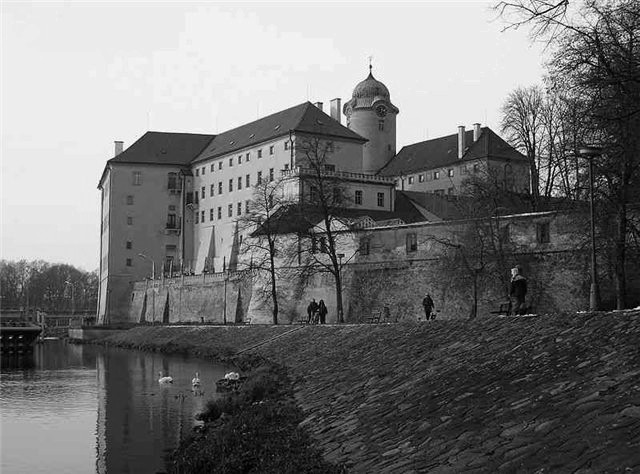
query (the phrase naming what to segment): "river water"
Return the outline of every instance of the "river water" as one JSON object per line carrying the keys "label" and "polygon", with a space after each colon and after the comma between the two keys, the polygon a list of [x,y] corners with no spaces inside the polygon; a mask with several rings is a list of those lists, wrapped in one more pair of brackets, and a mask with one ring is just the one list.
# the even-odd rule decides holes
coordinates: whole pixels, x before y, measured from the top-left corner
{"label": "river water", "polygon": [[[24,473],[61,473],[76,474],[97,473],[138,474],[166,472],[167,458],[197,423],[194,416],[201,411],[208,400],[219,396],[215,391],[215,383],[230,368],[199,359],[90,345],[74,345],[61,340],[49,340],[35,346],[34,355],[20,359],[3,359],[0,374],[0,441],[1,449],[0,470],[3,474]],[[193,391],[191,381],[196,371],[200,374],[202,395]],[[159,371],[174,378],[173,384],[162,385],[158,383]]]}

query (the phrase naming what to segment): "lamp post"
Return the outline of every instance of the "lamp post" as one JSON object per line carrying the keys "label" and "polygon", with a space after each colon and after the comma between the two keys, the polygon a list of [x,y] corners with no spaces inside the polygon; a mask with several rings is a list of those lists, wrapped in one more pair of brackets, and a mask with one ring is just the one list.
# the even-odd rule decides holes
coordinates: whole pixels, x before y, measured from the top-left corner
{"label": "lamp post", "polygon": [[71,286],[71,315],[73,316],[75,313],[75,289],[74,291],[75,286],[74,283],[69,280],[65,280],[65,282],[64,283]]}
{"label": "lamp post", "polygon": [[595,230],[594,207],[594,188],[593,161],[596,157],[601,156],[602,152],[601,148],[592,146],[585,146],[579,149],[579,154],[589,160],[589,179],[590,201],[590,212],[591,252],[591,276],[590,299],[589,311],[597,311],[600,305],[596,263],[596,247]]}
{"label": "lamp post", "polygon": [[338,268],[339,273],[340,295],[341,302],[340,313],[338,316],[338,321],[339,323],[343,323],[344,321],[342,303],[342,291],[343,285],[341,273],[342,267],[342,259],[346,256],[342,253],[340,253],[336,255],[339,259],[339,270]]}
{"label": "lamp post", "polygon": [[152,266],[152,278],[153,282],[152,295],[152,322],[155,323],[155,262],[150,258],[144,254],[140,253],[139,252],[138,256],[143,259],[149,260],[151,262]]}

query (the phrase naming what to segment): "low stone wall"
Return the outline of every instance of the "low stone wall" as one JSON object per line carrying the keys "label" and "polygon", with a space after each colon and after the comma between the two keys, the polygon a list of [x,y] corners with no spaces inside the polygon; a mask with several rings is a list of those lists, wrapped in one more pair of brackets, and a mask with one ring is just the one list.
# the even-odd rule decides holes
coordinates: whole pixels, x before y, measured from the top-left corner
{"label": "low stone wall", "polygon": [[68,336],[70,340],[85,341],[100,340],[114,335],[125,331],[127,330],[121,329],[99,328],[68,328]]}

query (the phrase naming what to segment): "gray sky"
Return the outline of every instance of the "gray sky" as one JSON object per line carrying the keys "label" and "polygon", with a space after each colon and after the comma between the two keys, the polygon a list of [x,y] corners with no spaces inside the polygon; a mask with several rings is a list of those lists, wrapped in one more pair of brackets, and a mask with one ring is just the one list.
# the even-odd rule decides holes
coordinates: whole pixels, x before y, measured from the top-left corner
{"label": "gray sky", "polygon": [[530,45],[525,31],[501,32],[503,25],[486,2],[360,3],[245,3],[241,4],[185,3],[6,3],[2,2],[1,65],[1,166],[2,174],[1,257],[7,259],[37,259],[69,263],[91,271],[99,265],[99,193],[96,186],[107,159],[113,156],[113,140],[123,140],[128,147],[147,130],[204,133],[217,133],[305,101],[328,103],[333,97],[350,98],[353,87],[368,75],[368,56],[373,55],[374,75],[389,87],[392,101],[400,110],[397,126],[398,149],[407,144],[456,132],[456,126],[480,122],[498,131],[500,106],[511,89],[540,82],[542,71],[542,47]]}

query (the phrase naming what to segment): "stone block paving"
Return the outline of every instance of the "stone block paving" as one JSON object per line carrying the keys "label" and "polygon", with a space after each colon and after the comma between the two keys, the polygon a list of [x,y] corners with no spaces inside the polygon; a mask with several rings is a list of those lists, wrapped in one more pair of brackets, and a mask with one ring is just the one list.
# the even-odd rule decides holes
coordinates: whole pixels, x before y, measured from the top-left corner
{"label": "stone block paving", "polygon": [[258,353],[288,366],[297,388],[296,397],[307,416],[302,424],[312,435],[328,461],[346,463],[352,472],[452,473],[481,472],[573,473],[640,472],[640,311],[517,318],[483,318],[473,321],[438,321],[416,324],[307,327],[256,349]]}

